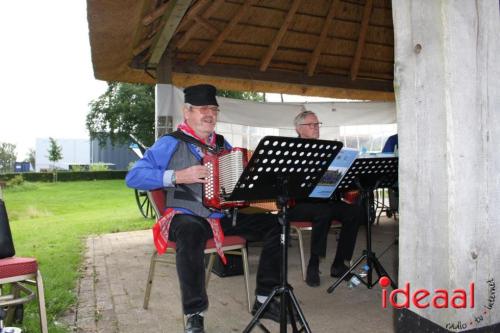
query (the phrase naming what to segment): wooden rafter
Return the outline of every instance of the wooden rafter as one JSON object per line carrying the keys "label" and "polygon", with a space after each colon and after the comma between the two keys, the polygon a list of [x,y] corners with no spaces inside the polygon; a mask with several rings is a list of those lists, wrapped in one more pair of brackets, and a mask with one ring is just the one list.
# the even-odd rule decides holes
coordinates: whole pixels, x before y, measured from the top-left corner
{"label": "wooden rafter", "polygon": [[143,41],[137,46],[134,48],[132,52],[134,56],[136,56],[141,53],[146,49],[150,47],[153,44],[154,38],[150,38]]}
{"label": "wooden rafter", "polygon": [[217,34],[221,32],[216,28],[210,24],[210,22],[206,19],[197,15],[196,14],[193,18],[196,22],[214,34]]}
{"label": "wooden rafter", "polygon": [[373,6],[373,0],[367,0],[364,7],[362,20],[360,30],[358,41],[355,53],[351,67],[350,74],[351,80],[355,80],[358,74],[360,64],[362,55],[364,50],[366,35],[368,29],[370,17],[372,12]]}
{"label": "wooden rafter", "polygon": [[158,31],[162,30],[163,26],[165,22],[160,23],[162,24],[156,24],[149,32],[140,42],[133,50],[133,55],[136,56],[143,52],[144,50],[148,48],[153,44],[155,40],[154,36],[158,33]]}
{"label": "wooden rafter", "polygon": [[142,20],[142,24],[146,26],[150,24],[163,15],[168,8],[169,5],[168,2],[163,4],[144,17]]}
{"label": "wooden rafter", "polygon": [[347,89],[387,92],[394,92],[393,81],[371,80],[360,79],[355,81],[350,80],[345,74],[340,75],[332,74],[326,75],[320,74],[310,77],[303,73],[294,73],[270,69],[265,72],[261,72],[256,70],[252,70],[245,66],[231,66],[216,64],[209,64],[201,66],[191,61],[174,60],[172,70],[176,73],[184,73],[189,75],[210,77],[229,78],[245,81],[280,82],[282,83],[313,86],[332,87]]}
{"label": "wooden rafter", "polygon": [[197,63],[202,66],[206,64],[210,58],[227,37],[232,30],[239,22],[245,15],[248,15],[250,7],[258,0],[245,0],[244,4],[243,4],[224,29],[212,42],[200,55],[197,60]]}
{"label": "wooden rafter", "polygon": [[324,45],[327,38],[329,28],[333,20],[336,5],[339,0],[332,0],[330,7],[321,32],[319,40],[308,63],[307,68],[307,75],[312,76],[315,70]]}
{"label": "wooden rafter", "polygon": [[210,0],[199,0],[193,4],[190,8],[185,16],[185,17],[179,26],[179,29],[184,29],[189,25],[191,24],[191,20],[193,16],[198,15],[198,14],[205,6]]}
{"label": "wooden rafter", "polygon": [[155,37],[155,41],[152,47],[151,57],[148,62],[149,67],[155,67],[157,66],[171,39],[178,26],[185,14],[191,4],[191,0],[171,0],[167,2],[168,6],[162,18],[164,24],[160,32]]}
{"label": "wooden rafter", "polygon": [[[183,48],[193,35],[197,32],[199,27],[197,24],[193,24],[192,20],[196,16],[198,16],[198,11],[189,12],[188,17],[192,19],[186,19],[179,28],[182,29],[186,25],[191,24],[190,28],[186,31],[182,37],[178,42],[176,46],[178,49]],[[215,0],[209,8],[207,8],[201,16],[201,18],[207,20],[224,2],[224,0]],[[200,3],[205,1],[199,1]]]}
{"label": "wooden rafter", "polygon": [[303,0],[294,0],[287,15],[276,36],[274,40],[268,49],[265,55],[262,59],[260,66],[260,71],[266,71],[278,47],[288,28],[292,21],[293,17],[295,14],[302,1]]}

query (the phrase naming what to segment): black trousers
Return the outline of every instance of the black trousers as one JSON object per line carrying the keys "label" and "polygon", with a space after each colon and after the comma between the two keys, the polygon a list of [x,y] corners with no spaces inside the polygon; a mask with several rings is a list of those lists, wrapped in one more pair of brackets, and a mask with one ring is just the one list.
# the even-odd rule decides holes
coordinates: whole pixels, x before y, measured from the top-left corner
{"label": "black trousers", "polygon": [[[180,285],[183,308],[185,315],[206,310],[208,306],[208,300],[205,283],[205,257],[204,252],[206,241],[213,237],[209,223],[203,218],[191,215],[179,214],[174,216],[170,228],[169,239],[176,242],[176,267]],[[263,247],[260,258],[257,275],[256,294],[265,296],[271,293],[272,289],[280,283],[280,264],[281,260],[280,239],[280,226],[276,215],[268,214],[238,214],[236,225],[232,227],[232,220],[228,218],[221,219],[221,225],[226,236],[235,235],[241,236],[248,240],[263,241]]]}
{"label": "black trousers", "polygon": [[335,256],[335,261],[339,260],[350,260],[352,257],[356,241],[359,226],[362,222],[364,216],[360,206],[348,204],[342,201],[334,201],[330,202],[304,202],[298,203],[295,207],[290,210],[289,217],[290,221],[307,220],[313,223],[311,238],[311,255],[316,255],[323,258],[326,255],[327,239],[330,226],[332,220],[337,220],[341,222],[342,226]]}

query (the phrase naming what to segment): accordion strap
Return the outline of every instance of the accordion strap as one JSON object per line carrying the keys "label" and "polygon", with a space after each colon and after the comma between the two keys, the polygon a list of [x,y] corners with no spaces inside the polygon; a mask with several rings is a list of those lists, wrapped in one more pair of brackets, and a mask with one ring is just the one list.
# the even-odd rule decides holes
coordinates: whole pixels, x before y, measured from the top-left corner
{"label": "accordion strap", "polygon": [[179,130],[177,130],[173,132],[166,135],[168,135],[185,142],[193,144],[199,147],[208,151],[213,154],[217,154],[221,152],[224,148],[224,138],[222,135],[216,134],[216,146],[215,148],[205,144]]}

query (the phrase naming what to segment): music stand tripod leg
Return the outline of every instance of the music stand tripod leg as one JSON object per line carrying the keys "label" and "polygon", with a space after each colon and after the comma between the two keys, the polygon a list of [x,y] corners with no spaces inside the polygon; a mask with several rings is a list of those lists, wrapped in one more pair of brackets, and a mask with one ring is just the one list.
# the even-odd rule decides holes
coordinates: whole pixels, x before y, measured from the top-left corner
{"label": "music stand tripod leg", "polygon": [[[369,269],[366,277],[367,281],[365,281],[360,277],[360,281],[370,290],[378,281],[382,276],[386,276],[390,279],[392,288],[396,290],[397,286],[393,280],[376,257],[374,252],[372,251],[371,232],[371,223],[372,215],[371,206],[373,205],[372,198],[369,193],[375,189],[369,188],[367,189],[362,189],[361,194],[365,201],[367,215],[366,236],[366,248],[363,252],[363,255],[358,258],[343,275],[336,280],[327,290],[328,293],[332,293],[339,284],[365,259]],[[373,282],[373,268],[379,277]]]}
{"label": "music stand tripod leg", "polygon": [[[247,333],[251,332],[255,325],[259,324],[259,327],[265,331],[268,331],[259,321],[267,307],[276,295],[280,295],[280,333],[287,333],[287,315],[290,315],[290,322],[292,326],[292,331],[296,333],[304,331],[310,333],[311,331],[303,313],[295,296],[292,291],[292,287],[288,284],[287,277],[288,251],[289,227],[287,216],[287,207],[288,199],[285,197],[279,197],[278,202],[280,221],[282,227],[281,238],[282,255],[281,278],[281,283],[279,287],[274,288],[272,292],[267,299],[259,309],[254,316],[243,332]],[[294,308],[299,317],[299,321],[302,325],[300,331],[297,327],[293,312]],[[287,185],[285,180],[282,181],[285,188]]]}
{"label": "music stand tripod leg", "polygon": [[382,265],[378,259],[374,256],[372,260],[373,267],[375,270],[378,276],[378,279],[371,285],[373,286],[379,281],[382,276],[386,276],[390,280],[391,284],[391,286],[393,289],[397,289],[397,285],[394,281],[389,275]]}
{"label": "music stand tripod leg", "polygon": [[[356,260],[343,275],[338,278],[337,279],[327,290],[328,293],[332,293],[340,283],[342,283],[348,275],[352,274],[352,271],[362,262],[367,258],[366,252],[357,259]],[[359,280],[363,283],[366,283],[361,279]]]}

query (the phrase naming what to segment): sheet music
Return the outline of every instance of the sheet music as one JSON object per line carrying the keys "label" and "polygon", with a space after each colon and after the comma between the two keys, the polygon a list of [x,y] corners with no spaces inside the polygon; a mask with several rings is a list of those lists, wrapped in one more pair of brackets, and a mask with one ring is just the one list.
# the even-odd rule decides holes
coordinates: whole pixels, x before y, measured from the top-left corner
{"label": "sheet music", "polygon": [[332,162],[323,176],[314,189],[310,194],[309,197],[314,198],[330,198],[334,192],[344,176],[354,161],[358,156],[358,150],[344,147],[341,150]]}

